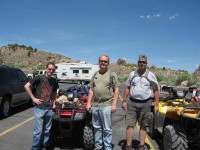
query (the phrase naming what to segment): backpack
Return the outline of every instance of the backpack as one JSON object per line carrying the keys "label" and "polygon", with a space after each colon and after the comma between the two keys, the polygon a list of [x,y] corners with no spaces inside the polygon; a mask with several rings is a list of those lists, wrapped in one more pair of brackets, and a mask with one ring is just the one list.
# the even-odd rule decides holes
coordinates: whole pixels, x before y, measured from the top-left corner
{"label": "backpack", "polygon": [[[132,82],[135,77],[139,77],[138,71],[136,71],[138,70],[134,71],[134,74],[130,81],[130,86]],[[149,70],[146,70],[146,71],[143,77],[148,81],[150,82],[150,79],[148,78]]]}
{"label": "backpack", "polygon": [[79,98],[83,96],[87,96],[89,91],[89,87],[86,85],[75,85],[70,87],[65,91],[68,93],[73,93],[74,97]]}
{"label": "backpack", "polygon": [[[109,91],[111,88],[114,92],[113,76],[113,72],[111,71],[109,71],[110,76],[109,80],[110,78],[109,83]],[[91,80],[92,81],[94,82],[94,79],[96,75],[99,71],[96,71],[93,76]]]}
{"label": "backpack", "polygon": [[[147,69],[144,75],[145,76],[141,76],[143,77],[150,83],[150,87],[153,89],[159,88],[158,87],[158,85],[153,81],[148,78],[148,75],[150,71],[148,70]],[[134,74],[130,81],[130,87],[133,85],[131,84],[133,80],[135,77],[139,77],[137,70],[133,72],[135,73]]]}
{"label": "backpack", "polygon": [[79,98],[83,96],[87,96],[89,91],[89,89],[87,85],[80,85],[78,88],[77,97]]}

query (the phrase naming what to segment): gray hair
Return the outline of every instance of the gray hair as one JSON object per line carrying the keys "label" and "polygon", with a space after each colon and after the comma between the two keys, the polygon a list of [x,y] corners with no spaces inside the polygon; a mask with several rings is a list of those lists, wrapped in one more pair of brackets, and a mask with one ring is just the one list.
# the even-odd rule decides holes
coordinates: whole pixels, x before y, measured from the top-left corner
{"label": "gray hair", "polygon": [[103,54],[99,56],[99,60],[100,62],[100,58],[103,56],[107,57],[108,59],[108,63],[110,59],[108,55],[104,54]]}
{"label": "gray hair", "polygon": [[144,58],[147,62],[147,56],[144,54],[140,55],[139,55],[138,61],[140,58]]}

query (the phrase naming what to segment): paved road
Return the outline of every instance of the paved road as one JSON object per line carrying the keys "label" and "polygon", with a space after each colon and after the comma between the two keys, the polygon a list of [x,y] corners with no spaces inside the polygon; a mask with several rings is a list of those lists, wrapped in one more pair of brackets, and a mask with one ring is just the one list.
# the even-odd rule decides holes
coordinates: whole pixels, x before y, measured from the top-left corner
{"label": "paved road", "polygon": [[[5,119],[0,120],[0,144],[1,150],[29,150],[31,146],[33,127],[33,108],[27,107],[29,106],[24,105],[24,106],[13,109],[13,112],[11,116]],[[121,109],[121,100],[119,99],[117,108],[117,112],[113,114],[113,142],[114,150],[122,150],[122,149],[126,143],[125,128],[125,111]],[[75,139],[69,138],[67,139],[63,139],[59,147],[56,147],[55,150],[83,150],[82,146],[81,142],[83,142],[79,139]],[[147,138],[146,142],[146,146],[150,149],[162,149],[158,146],[159,141],[155,141],[150,139],[151,138]],[[134,133],[133,142],[133,148],[135,148],[139,145],[138,129],[136,129]],[[65,87],[69,85],[65,83],[60,83],[60,87],[63,88],[67,88]],[[120,95],[122,96],[123,88],[122,86]]]}

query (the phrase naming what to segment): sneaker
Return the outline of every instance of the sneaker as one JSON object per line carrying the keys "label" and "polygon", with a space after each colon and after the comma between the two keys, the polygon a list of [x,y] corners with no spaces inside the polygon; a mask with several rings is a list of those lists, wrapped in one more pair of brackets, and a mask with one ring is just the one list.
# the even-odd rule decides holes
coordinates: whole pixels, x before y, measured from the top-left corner
{"label": "sneaker", "polygon": [[139,145],[138,150],[145,150],[145,146],[143,145]]}
{"label": "sneaker", "polygon": [[125,150],[132,150],[132,146],[126,145],[126,146]]}

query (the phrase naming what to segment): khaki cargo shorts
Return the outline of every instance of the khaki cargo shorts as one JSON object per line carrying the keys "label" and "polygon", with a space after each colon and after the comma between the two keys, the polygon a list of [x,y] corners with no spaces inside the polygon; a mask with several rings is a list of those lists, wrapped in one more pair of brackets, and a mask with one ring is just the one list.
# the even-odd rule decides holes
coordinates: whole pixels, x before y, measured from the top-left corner
{"label": "khaki cargo shorts", "polygon": [[134,127],[136,124],[138,120],[139,125],[148,126],[148,119],[150,118],[148,118],[150,111],[151,113],[152,100],[150,100],[143,102],[139,102],[133,101],[129,99],[127,103],[126,121],[127,128],[129,125],[130,127]]}

